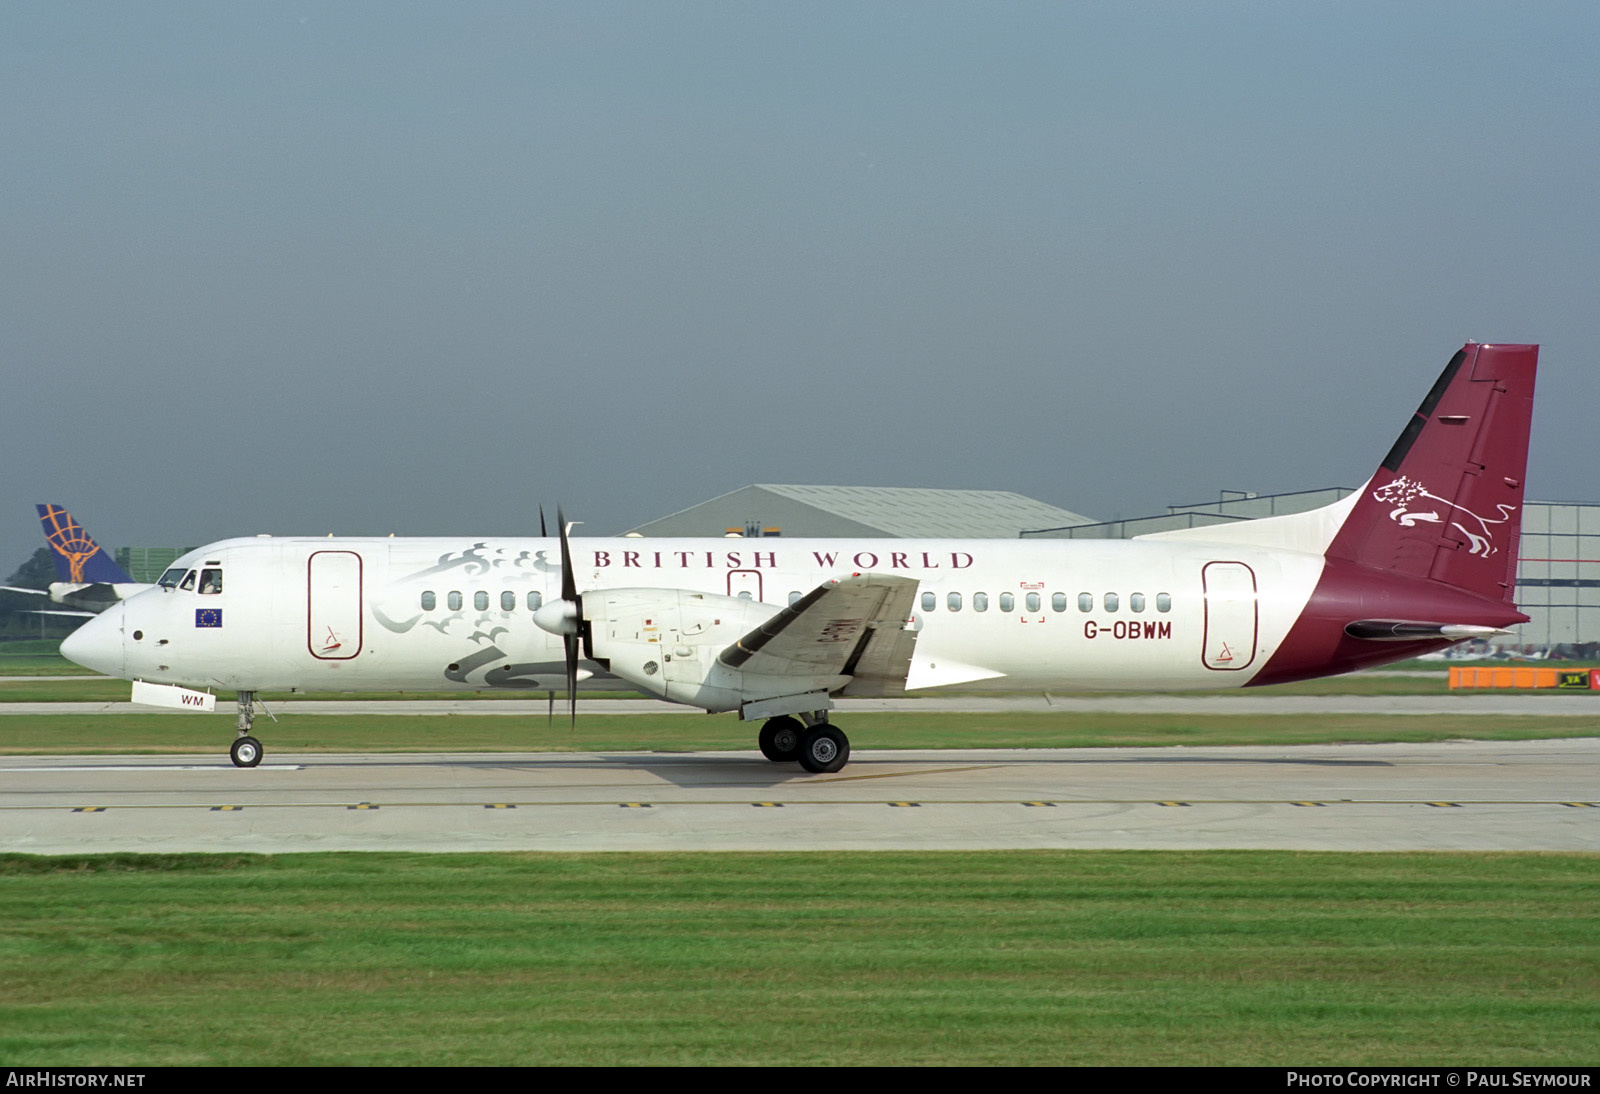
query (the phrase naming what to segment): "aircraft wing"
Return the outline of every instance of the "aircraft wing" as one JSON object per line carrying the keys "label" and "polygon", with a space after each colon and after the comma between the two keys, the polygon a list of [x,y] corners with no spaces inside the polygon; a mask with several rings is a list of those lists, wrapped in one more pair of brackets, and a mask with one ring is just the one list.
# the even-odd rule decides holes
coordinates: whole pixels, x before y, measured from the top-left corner
{"label": "aircraft wing", "polygon": [[919,581],[911,578],[878,574],[857,574],[822,584],[723,650],[718,659],[726,666],[763,676],[856,676],[869,689],[880,676],[890,688],[903,684],[915,636],[904,627],[912,613]]}

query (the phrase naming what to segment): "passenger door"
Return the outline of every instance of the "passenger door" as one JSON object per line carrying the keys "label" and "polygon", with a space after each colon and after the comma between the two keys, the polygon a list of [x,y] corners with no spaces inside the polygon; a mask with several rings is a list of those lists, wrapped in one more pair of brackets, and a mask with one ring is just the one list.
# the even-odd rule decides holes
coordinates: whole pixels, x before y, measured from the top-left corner
{"label": "passenger door", "polygon": [[312,554],[308,562],[308,580],[307,647],[313,657],[322,660],[351,660],[360,654],[363,638],[362,620],[363,564],[360,555],[351,551],[320,551]]}
{"label": "passenger door", "polygon": [[1204,667],[1218,671],[1238,671],[1248,667],[1254,661],[1258,626],[1257,587],[1254,573],[1248,565],[1238,562],[1210,562],[1202,568],[1205,620],[1202,654]]}

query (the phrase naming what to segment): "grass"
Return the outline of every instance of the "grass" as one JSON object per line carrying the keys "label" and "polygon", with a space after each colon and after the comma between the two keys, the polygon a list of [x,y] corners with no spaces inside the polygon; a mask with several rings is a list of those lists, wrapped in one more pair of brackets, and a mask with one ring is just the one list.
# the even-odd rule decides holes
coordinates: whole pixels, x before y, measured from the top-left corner
{"label": "grass", "polygon": [[1600,899],[1591,855],[1073,852],[976,854],[371,855],[0,857],[0,1063],[9,1066],[247,1064],[1111,1064],[1289,1065],[1592,1064],[1600,1040]]}
{"label": "grass", "polygon": [[90,671],[52,652],[27,652],[14,650],[16,645],[30,645],[34,643],[8,643],[0,646],[0,676],[31,676],[35,675],[70,676],[89,674]]}
{"label": "grass", "polygon": [[[1281,745],[1362,742],[1424,742],[1450,740],[1520,740],[1600,735],[1600,717],[1199,715],[1036,713],[970,714],[966,713],[854,713],[837,721],[856,749],[1120,747],[1178,745]],[[610,715],[580,714],[575,730],[560,715],[552,727],[541,717],[446,715],[306,715],[289,713],[274,723],[258,716],[254,730],[272,757],[290,752],[543,751],[709,751],[754,749],[756,727],[728,715],[670,714]],[[0,716],[0,754],[133,753],[221,752],[234,735],[232,714],[147,714]]]}

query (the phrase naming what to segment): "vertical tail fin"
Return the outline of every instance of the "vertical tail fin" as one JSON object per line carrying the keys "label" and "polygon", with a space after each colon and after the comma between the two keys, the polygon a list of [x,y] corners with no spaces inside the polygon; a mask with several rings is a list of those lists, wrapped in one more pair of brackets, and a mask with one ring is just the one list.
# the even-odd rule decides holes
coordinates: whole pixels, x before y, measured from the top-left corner
{"label": "vertical tail fin", "polygon": [[1326,555],[1406,577],[1427,578],[1495,601],[1513,601],[1538,346],[1469,343],[1452,358],[1346,516]]}
{"label": "vertical tail fin", "polygon": [[133,581],[64,508],[51,504],[38,504],[37,508],[48,544],[54,553],[59,581],[74,584],[95,583],[128,584]]}

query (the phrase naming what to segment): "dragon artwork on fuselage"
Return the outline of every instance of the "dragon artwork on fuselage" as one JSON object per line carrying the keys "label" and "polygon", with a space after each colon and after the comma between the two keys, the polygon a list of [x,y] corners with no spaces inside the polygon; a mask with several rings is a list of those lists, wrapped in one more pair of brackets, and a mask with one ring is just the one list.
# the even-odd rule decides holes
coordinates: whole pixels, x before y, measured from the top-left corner
{"label": "dragon artwork on fuselage", "polygon": [[[546,550],[532,551],[489,546],[488,541],[480,541],[458,553],[446,552],[432,566],[393,578],[380,598],[369,607],[379,625],[396,634],[405,634],[420,622],[446,636],[460,638],[476,647],[441,668],[445,679],[466,684],[471,673],[493,662],[508,662],[509,655],[494,644],[500,636],[509,633],[509,628],[498,624],[513,613],[486,608],[474,610],[471,620],[464,606],[439,619],[424,619],[428,613],[418,609],[426,579],[453,572],[473,578],[494,572],[508,584],[522,581],[542,597],[547,575],[560,574],[560,561],[551,561]],[[563,662],[502,663],[484,674],[483,683],[492,688],[527,689],[546,686],[534,677],[542,673],[545,677],[564,672]],[[396,620],[401,605],[410,617]]]}

